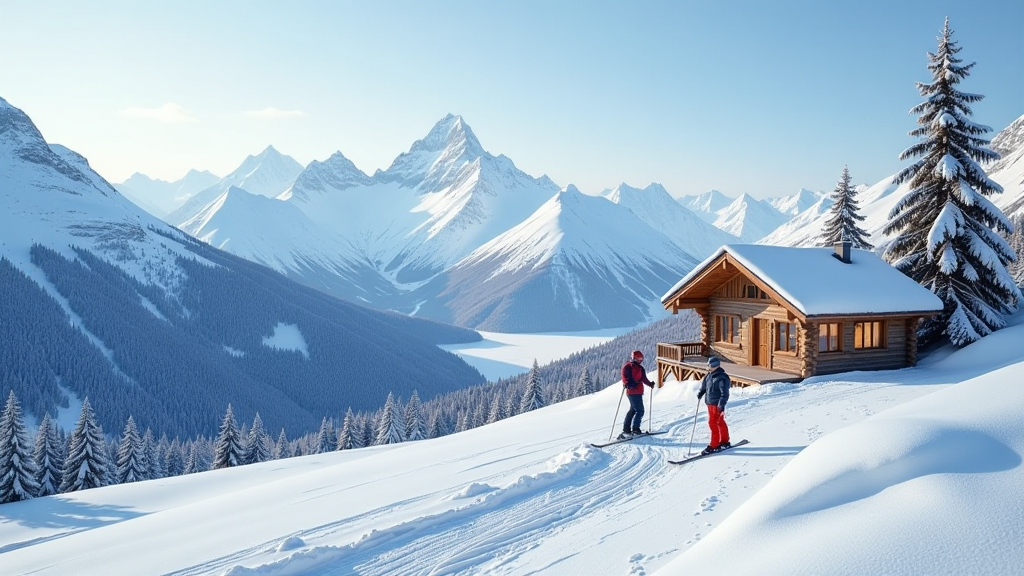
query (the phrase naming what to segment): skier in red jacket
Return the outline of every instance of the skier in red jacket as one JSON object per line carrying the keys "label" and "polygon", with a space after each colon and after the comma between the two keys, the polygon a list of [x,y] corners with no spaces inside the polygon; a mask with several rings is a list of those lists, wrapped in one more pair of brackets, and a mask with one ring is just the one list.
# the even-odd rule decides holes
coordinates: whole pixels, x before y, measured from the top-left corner
{"label": "skier in red jacket", "polygon": [[630,405],[623,424],[623,431],[618,438],[623,439],[643,433],[640,427],[645,412],[643,403],[644,383],[653,389],[654,385],[647,377],[646,372],[642,365],[645,355],[639,350],[634,350],[630,360],[624,364],[621,371],[622,382]]}

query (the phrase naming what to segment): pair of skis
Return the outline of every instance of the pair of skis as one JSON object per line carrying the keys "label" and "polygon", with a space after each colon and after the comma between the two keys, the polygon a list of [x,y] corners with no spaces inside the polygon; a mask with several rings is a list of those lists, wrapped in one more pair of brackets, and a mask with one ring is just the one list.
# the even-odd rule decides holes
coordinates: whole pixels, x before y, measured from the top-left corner
{"label": "pair of skis", "polygon": [[613,439],[603,443],[592,443],[592,447],[601,448],[633,440],[639,438],[663,434],[668,433],[666,429],[661,431],[645,432],[624,437]]}
{"label": "pair of skis", "polygon": [[[678,460],[669,460],[668,464],[679,465],[687,463],[723,452],[733,448],[749,444],[748,439],[743,439],[733,444],[727,448],[705,454],[701,453]],[[595,448],[601,448],[630,441],[639,438],[667,433],[667,431],[655,431],[638,434],[627,437],[619,438],[602,443],[591,443]]]}

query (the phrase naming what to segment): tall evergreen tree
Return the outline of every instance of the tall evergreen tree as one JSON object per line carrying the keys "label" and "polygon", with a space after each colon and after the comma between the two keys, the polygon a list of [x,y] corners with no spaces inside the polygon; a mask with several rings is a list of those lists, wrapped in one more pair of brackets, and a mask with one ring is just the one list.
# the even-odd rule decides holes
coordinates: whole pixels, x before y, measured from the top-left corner
{"label": "tall evergreen tree", "polygon": [[519,414],[519,409],[522,398],[517,387],[513,385],[508,387],[505,400],[505,410],[504,410],[506,417],[511,417]]}
{"label": "tall evergreen tree", "polygon": [[504,409],[504,399],[500,392],[501,391],[496,391],[492,399],[491,405],[486,422],[489,424],[499,421],[505,418]]}
{"label": "tall evergreen tree", "polygon": [[197,442],[191,442],[188,448],[188,454],[185,463],[183,474],[191,474],[205,470],[205,468],[202,464],[199,454],[199,447]]}
{"label": "tall evergreen tree", "polygon": [[259,413],[257,411],[252,425],[249,431],[245,448],[243,452],[243,464],[251,464],[268,461],[271,455],[270,450],[270,440],[261,420]]}
{"label": "tall evergreen tree", "polygon": [[1007,265],[1016,258],[999,232],[1010,233],[1012,222],[986,197],[1002,191],[1002,187],[987,176],[978,163],[998,159],[999,155],[987,147],[989,141],[983,137],[991,128],[972,122],[970,104],[983,99],[982,95],[958,91],[957,86],[969,73],[974,63],[963,65],[947,19],[935,53],[929,53],[932,82],[916,84],[925,101],[910,110],[918,116],[919,127],[909,133],[921,140],[900,154],[901,161],[915,157],[921,158],[897,174],[893,182],[909,184],[910,192],[893,207],[883,234],[895,235],[884,256],[897,268],[935,293],[944,303],[943,313],[924,323],[919,332],[923,344],[946,335],[955,346],[963,346],[1005,326],[1004,315],[1016,309],[1023,296],[1007,271]]}
{"label": "tall evergreen tree", "polygon": [[184,474],[185,466],[185,457],[183,452],[183,448],[177,436],[170,444],[168,448],[165,452],[164,461],[164,472],[167,477],[172,477]]}
{"label": "tall evergreen tree", "polygon": [[445,425],[443,416],[436,410],[431,413],[429,420],[428,430],[427,432],[428,438],[436,438],[444,436],[448,433]]}
{"label": "tall evergreen tree", "polygon": [[460,409],[456,420],[455,433],[463,432],[472,428],[470,410],[466,409]]}
{"label": "tall evergreen tree", "polygon": [[1021,213],[1013,220],[1014,230],[1009,239],[1009,243],[1016,256],[1016,260],[1008,266],[1008,270],[1013,280],[1019,287],[1024,286],[1024,213]]}
{"label": "tall evergreen tree", "polygon": [[47,496],[57,493],[60,483],[63,455],[59,434],[55,423],[51,418],[49,413],[45,413],[35,438],[33,456],[36,466],[36,480],[39,487],[37,496]]}
{"label": "tall evergreen tree", "polygon": [[404,441],[404,426],[402,422],[402,413],[392,393],[389,393],[375,435],[374,445],[379,445],[399,443]]}
{"label": "tall evergreen tree", "polygon": [[159,447],[154,435],[151,429],[147,427],[145,431],[142,435],[142,464],[146,474],[145,479],[154,479],[163,477],[162,455],[158,453]]}
{"label": "tall evergreen tree", "polygon": [[366,446],[370,446],[374,445],[376,428],[376,422],[372,414],[367,414],[362,417],[363,440],[361,445]]}
{"label": "tall evergreen tree", "polygon": [[537,360],[535,359],[532,367],[529,373],[524,394],[519,407],[519,413],[523,413],[537,409],[545,406],[545,401],[542,393]]}
{"label": "tall evergreen tree", "polygon": [[218,433],[218,437],[216,441],[213,465],[214,469],[238,466],[242,463],[243,448],[241,444],[240,435],[233,413],[231,405],[229,404]]}
{"label": "tall evergreen tree", "polygon": [[36,478],[37,470],[33,455],[33,446],[26,431],[20,405],[13,390],[11,390],[0,420],[0,504],[33,498],[37,496],[40,488]]}
{"label": "tall evergreen tree", "polygon": [[833,203],[831,208],[829,217],[822,230],[822,242],[824,246],[830,247],[842,240],[850,241],[853,248],[870,250],[874,248],[867,240],[868,232],[856,224],[866,218],[858,212],[859,208],[856,198],[857,191],[851,184],[852,180],[848,168],[844,166],[842,175],[831,195]]}
{"label": "tall evergreen tree", "polygon": [[328,419],[324,416],[322,423],[315,440],[315,444],[313,448],[313,453],[320,454],[335,451],[337,442],[333,428]]}
{"label": "tall evergreen tree", "polygon": [[103,432],[97,421],[88,399],[84,398],[78,422],[68,439],[68,448],[64,463],[59,491],[65,493],[109,485],[107,448]]}
{"label": "tall evergreen tree", "polygon": [[117,453],[116,483],[129,483],[147,479],[148,474],[144,467],[144,446],[133,417],[129,415]]}
{"label": "tall evergreen tree", "polygon": [[292,450],[286,434],[284,428],[282,428],[275,443],[273,455],[274,459],[283,459],[292,457]]}
{"label": "tall evergreen tree", "polygon": [[342,427],[338,435],[337,450],[346,450],[360,447],[361,435],[355,434],[356,424],[353,412],[350,406],[347,410],[343,420]]}
{"label": "tall evergreen tree", "polygon": [[421,413],[422,405],[416,390],[414,390],[406,407],[404,413],[404,420],[405,428],[404,435],[406,440],[411,441],[421,440],[426,438],[426,433],[425,424]]}

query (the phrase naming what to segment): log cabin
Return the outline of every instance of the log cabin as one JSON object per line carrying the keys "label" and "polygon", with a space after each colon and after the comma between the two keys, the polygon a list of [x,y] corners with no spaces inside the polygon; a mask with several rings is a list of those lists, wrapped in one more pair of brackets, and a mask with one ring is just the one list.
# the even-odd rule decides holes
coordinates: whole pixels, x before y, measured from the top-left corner
{"label": "log cabin", "polygon": [[799,381],[810,376],[856,370],[896,369],[917,364],[917,328],[921,320],[943,311],[942,300],[870,251],[852,249],[850,242],[837,242],[833,248],[776,246],[747,244],[723,246],[691,271],[664,295],[661,303],[673,313],[693,308],[702,320],[700,342],[657,343],[658,386],[671,374],[676,380],[698,379],[707,373],[706,360],[711,355],[719,357],[735,386],[778,381]]}

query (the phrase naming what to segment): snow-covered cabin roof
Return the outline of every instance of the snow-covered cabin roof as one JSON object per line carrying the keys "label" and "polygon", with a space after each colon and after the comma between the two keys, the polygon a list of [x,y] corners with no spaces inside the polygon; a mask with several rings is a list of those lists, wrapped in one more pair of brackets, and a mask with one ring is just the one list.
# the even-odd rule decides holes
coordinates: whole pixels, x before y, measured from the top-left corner
{"label": "snow-covered cabin roof", "polygon": [[667,308],[685,290],[692,291],[691,281],[703,276],[722,260],[726,260],[761,280],[804,317],[817,316],[888,314],[933,314],[943,310],[942,302],[936,295],[912,280],[870,251],[854,249],[850,251],[850,263],[845,263],[835,256],[832,248],[738,244],[723,246],[697,266],[670,289],[661,299]]}

